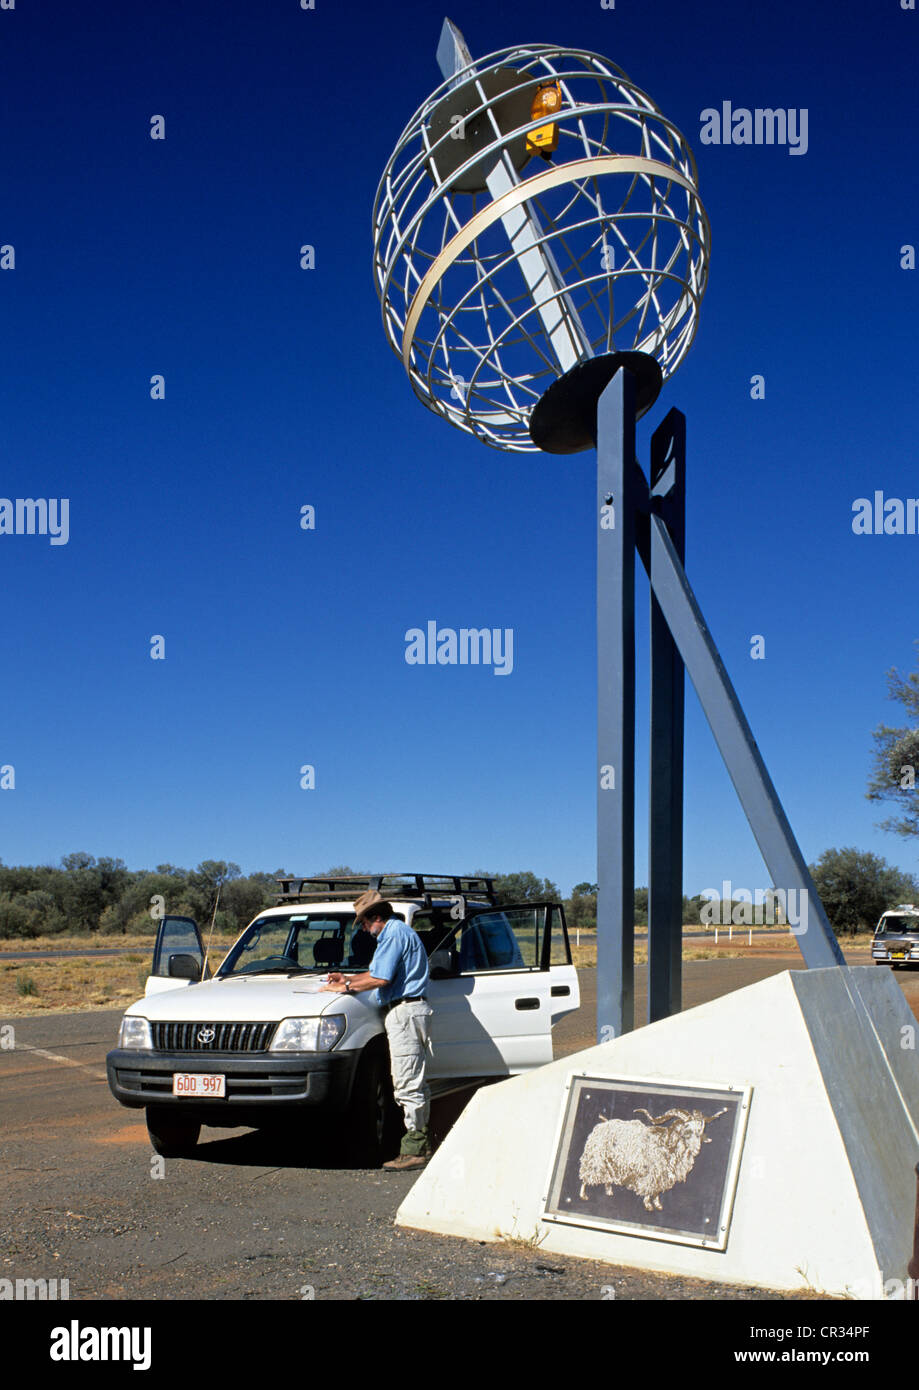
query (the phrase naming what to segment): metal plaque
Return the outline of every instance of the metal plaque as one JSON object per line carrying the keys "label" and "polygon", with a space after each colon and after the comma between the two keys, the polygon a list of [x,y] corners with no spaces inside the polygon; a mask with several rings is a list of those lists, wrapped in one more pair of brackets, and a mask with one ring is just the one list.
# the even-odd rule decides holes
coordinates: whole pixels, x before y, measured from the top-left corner
{"label": "metal plaque", "polygon": [[741,1084],[710,1085],[691,1082],[572,1074],[566,1087],[542,1219],[720,1250],[726,1247],[753,1086]]}

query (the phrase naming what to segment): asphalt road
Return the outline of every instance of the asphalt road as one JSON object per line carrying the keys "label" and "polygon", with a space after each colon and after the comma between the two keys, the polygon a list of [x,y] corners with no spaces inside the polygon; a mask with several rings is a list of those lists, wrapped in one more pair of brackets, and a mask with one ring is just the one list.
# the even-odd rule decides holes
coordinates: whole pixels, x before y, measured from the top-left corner
{"label": "asphalt road", "polygon": [[[775,1297],[771,1294],[660,1276],[540,1253],[536,1248],[462,1241],[396,1229],[392,1221],[412,1176],[335,1167],[308,1132],[283,1141],[249,1131],[204,1131],[195,1159],[157,1161],[149,1145],[142,1111],[128,1111],[113,1101],[105,1079],[104,1053],[114,1044],[121,1011],[12,1019],[15,1045],[11,1049],[8,1022],[0,1033],[0,1127],[4,1200],[0,1222],[1,1278],[68,1278],[71,1299],[302,1299],[310,1290],[316,1299],[600,1299],[613,1283],[618,1299]],[[795,963],[790,961],[725,960],[686,964],[686,1006],[711,998]],[[583,1008],[556,1029],[557,1056],[594,1043],[595,972],[581,971]],[[434,1115],[435,1126],[444,1129],[453,1118],[448,1100]]]}

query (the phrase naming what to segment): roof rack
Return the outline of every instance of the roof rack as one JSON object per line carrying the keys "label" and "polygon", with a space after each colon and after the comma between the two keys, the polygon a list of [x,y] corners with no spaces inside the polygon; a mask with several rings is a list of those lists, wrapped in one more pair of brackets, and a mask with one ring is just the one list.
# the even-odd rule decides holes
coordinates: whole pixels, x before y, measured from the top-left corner
{"label": "roof rack", "polygon": [[355,898],[369,890],[378,890],[384,898],[421,897],[429,908],[434,898],[457,896],[484,897],[490,905],[496,903],[494,883],[491,877],[417,873],[390,873],[386,874],[279,878],[278,904],[319,899],[333,894],[347,898]]}

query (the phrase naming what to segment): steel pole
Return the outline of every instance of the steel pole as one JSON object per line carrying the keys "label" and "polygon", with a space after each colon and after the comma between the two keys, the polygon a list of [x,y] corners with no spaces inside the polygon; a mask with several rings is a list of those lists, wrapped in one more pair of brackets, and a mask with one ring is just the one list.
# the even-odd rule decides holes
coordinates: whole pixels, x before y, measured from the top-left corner
{"label": "steel pole", "polygon": [[598,649],[597,1038],[602,1043],[634,1028],[634,746],[635,700],[634,582],[635,529],[635,378],[621,368],[600,397],[597,414],[597,641]]}
{"label": "steel pole", "polygon": [[[679,1013],[682,1005],[682,924],[684,705],[684,665],[654,591],[656,552],[652,552],[650,611],[650,735],[648,965],[648,1023]],[[673,408],[652,436],[650,507],[665,525],[681,563],[685,563],[685,417]]]}

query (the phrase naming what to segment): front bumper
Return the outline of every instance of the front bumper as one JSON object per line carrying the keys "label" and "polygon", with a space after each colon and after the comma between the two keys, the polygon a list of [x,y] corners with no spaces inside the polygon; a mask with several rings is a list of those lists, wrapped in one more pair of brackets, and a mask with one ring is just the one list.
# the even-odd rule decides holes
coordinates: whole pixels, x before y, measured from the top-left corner
{"label": "front bumper", "polygon": [[902,943],[876,944],[872,947],[872,958],[876,963],[919,964],[919,945],[913,942],[907,941]]}
{"label": "front bumper", "polygon": [[[200,1118],[202,1123],[215,1125],[254,1124],[258,1118],[282,1115],[290,1110],[323,1107],[339,1112],[347,1108],[359,1055],[357,1051],[310,1053],[186,1053],[117,1048],[106,1055],[108,1082],[114,1097],[125,1106],[136,1108],[152,1105],[173,1107],[189,1118]],[[220,1073],[226,1077],[225,1098],[176,1097],[172,1095],[173,1073]]]}

